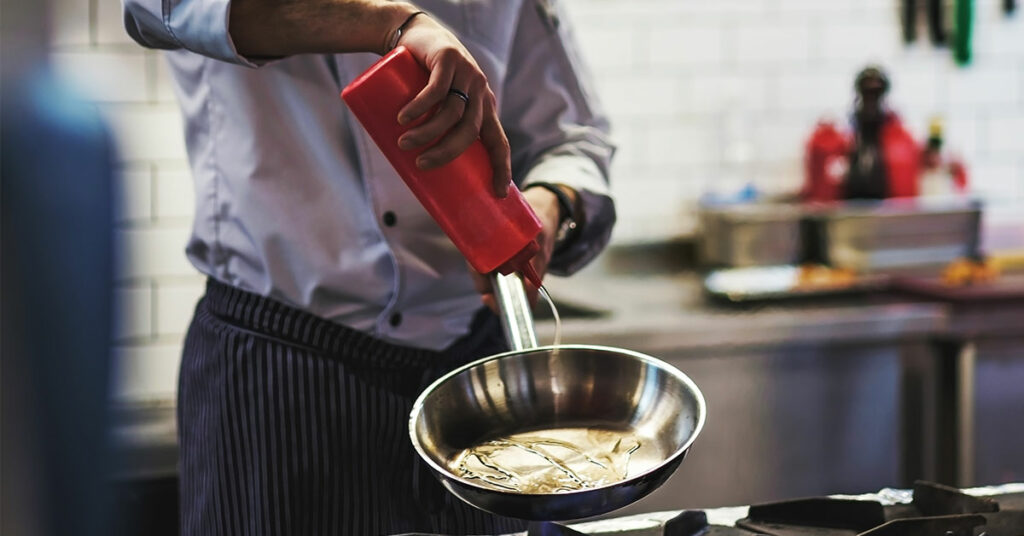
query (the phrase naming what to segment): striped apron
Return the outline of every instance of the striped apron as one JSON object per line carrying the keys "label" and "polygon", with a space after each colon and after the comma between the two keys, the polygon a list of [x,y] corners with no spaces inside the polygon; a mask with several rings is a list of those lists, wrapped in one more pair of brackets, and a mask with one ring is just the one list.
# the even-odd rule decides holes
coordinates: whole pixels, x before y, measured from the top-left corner
{"label": "striped apron", "polygon": [[471,333],[441,353],[390,344],[275,301],[210,280],[187,333],[180,373],[178,415],[181,479],[182,534],[189,535],[383,535],[417,531],[446,534],[504,534],[525,529],[522,522],[485,514],[453,497],[432,477],[413,450],[406,430],[412,403],[423,388],[446,371],[466,362],[505,350],[497,317],[486,311],[476,315]]}

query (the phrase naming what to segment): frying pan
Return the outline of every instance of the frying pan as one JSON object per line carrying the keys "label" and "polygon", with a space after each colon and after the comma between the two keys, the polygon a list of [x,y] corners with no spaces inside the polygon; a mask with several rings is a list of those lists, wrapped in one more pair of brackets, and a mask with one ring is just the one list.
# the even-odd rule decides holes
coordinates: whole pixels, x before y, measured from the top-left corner
{"label": "frying pan", "polygon": [[[409,427],[413,447],[448,491],[475,507],[499,515],[535,521],[571,520],[603,514],[635,502],[663,484],[681,463],[705,422],[705,401],[699,389],[686,375],[663,361],[641,353],[610,347],[583,345],[537,346],[530,309],[518,275],[494,276],[495,292],[511,351],[481,359],[446,374],[423,391],[414,404]],[[506,466],[499,475],[504,481],[496,483],[464,471],[468,448],[497,444],[512,436],[547,437],[566,429],[602,435],[616,452],[620,478],[589,482],[572,489],[531,493],[520,486],[528,475],[515,473],[519,468]],[[627,457],[623,451],[636,447]]]}

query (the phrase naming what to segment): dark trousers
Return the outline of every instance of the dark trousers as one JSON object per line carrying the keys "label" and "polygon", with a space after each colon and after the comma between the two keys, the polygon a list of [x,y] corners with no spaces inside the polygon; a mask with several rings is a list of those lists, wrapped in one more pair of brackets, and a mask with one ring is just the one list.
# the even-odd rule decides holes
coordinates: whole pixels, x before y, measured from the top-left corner
{"label": "dark trousers", "polygon": [[451,534],[502,534],[523,530],[523,523],[482,513],[449,494],[427,471],[411,447],[407,426],[413,400],[428,383],[460,364],[505,350],[498,321],[490,312],[478,314],[471,333],[441,353],[390,344],[276,302],[211,280],[197,308],[187,335],[180,374],[178,415],[181,456],[182,529],[185,535],[379,535],[418,531]]}

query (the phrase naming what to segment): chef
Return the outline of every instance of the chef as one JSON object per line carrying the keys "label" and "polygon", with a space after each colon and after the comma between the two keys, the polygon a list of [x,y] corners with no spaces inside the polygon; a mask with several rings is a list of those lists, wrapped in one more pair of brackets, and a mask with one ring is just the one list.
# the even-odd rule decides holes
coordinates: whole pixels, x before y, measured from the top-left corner
{"label": "chef", "polygon": [[587,264],[606,244],[616,217],[607,182],[612,149],[607,128],[562,9],[550,0],[424,0],[416,4],[370,0],[123,0],[127,32],[143,46],[166,50],[183,116],[196,196],[195,221],[186,254],[209,281],[187,334],[180,372],[178,403],[183,534],[348,534],[371,535],[419,531],[478,534],[518,530],[520,523],[479,512],[447,494],[417,462],[405,429],[413,399],[431,380],[462,363],[505,350],[498,321],[483,304],[495,304],[486,277],[472,271],[343,105],[339,91],[384,53],[402,44],[431,72],[428,85],[394,120],[405,123],[437,110],[399,140],[400,148],[420,153],[416,165],[428,170],[452,160],[479,137],[491,155],[494,195],[503,196],[514,180],[542,221],[541,250],[532,261],[537,271],[568,275]]}

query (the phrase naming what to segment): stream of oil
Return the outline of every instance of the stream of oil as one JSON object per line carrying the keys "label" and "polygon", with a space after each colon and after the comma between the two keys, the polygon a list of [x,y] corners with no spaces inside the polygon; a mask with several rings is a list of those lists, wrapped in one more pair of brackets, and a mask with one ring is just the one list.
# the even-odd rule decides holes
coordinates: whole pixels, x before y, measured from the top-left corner
{"label": "stream of oil", "polygon": [[512,435],[491,440],[460,452],[449,461],[449,468],[462,478],[472,480],[492,489],[529,494],[546,494],[594,488],[615,483],[656,466],[663,458],[655,442],[643,439],[630,432],[599,427],[567,427]]}
{"label": "stream of oil", "polygon": [[560,345],[561,339],[561,323],[559,314],[551,296],[543,285],[539,287],[539,293],[547,302],[551,310],[555,325],[555,333],[552,345],[556,347]]}

